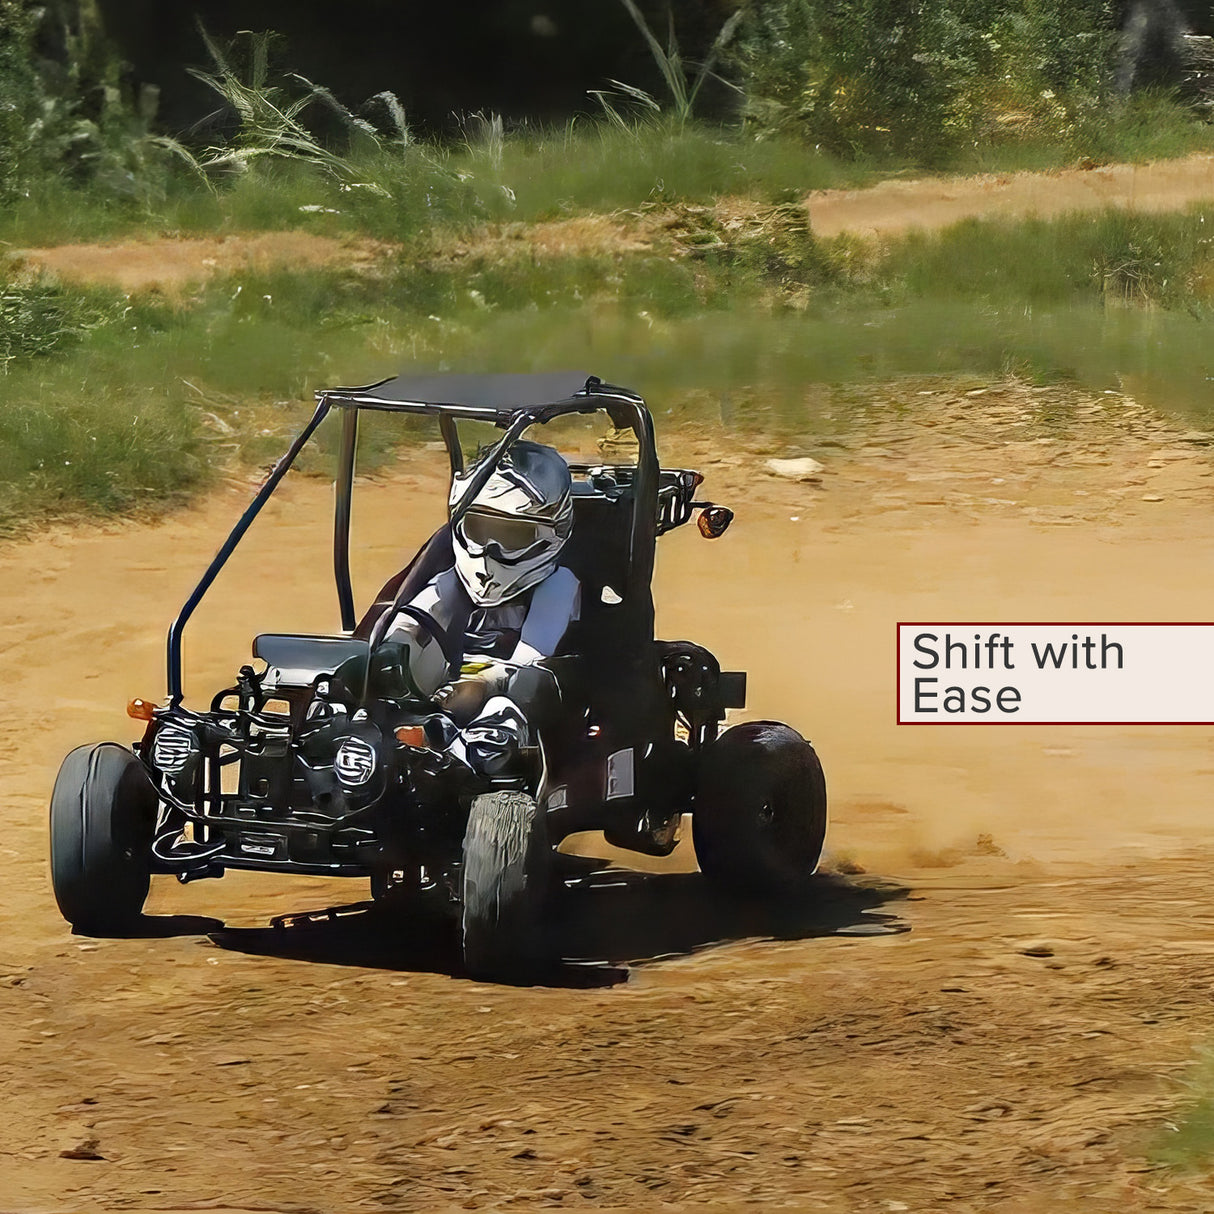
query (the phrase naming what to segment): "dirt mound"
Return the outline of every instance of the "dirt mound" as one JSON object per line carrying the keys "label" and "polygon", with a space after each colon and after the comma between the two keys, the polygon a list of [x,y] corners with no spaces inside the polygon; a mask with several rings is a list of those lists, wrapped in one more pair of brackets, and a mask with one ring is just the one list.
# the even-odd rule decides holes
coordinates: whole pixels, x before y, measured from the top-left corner
{"label": "dirt mound", "polygon": [[492,226],[472,237],[460,239],[442,247],[439,259],[456,260],[472,257],[499,260],[524,255],[537,261],[568,257],[609,255],[614,256],[647,251],[652,248],[652,237],[645,227],[628,222],[627,217],[591,215],[537,223],[511,223]]}

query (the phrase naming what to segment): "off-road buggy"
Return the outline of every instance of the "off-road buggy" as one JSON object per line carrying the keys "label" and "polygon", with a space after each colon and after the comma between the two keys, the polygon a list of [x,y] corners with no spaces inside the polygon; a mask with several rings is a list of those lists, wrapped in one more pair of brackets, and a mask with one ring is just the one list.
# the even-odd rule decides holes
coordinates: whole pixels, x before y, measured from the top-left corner
{"label": "off-road buggy", "polygon": [[[700,532],[715,538],[733,517],[726,508],[694,500],[702,477],[694,471],[659,467],[651,415],[640,396],[592,377],[547,375],[394,379],[364,388],[321,391],[314,416],[275,467],[170,627],[167,646],[168,698],[160,707],[136,699],[127,710],[147,727],[131,749],[112,742],[80,747],[64,759],[50,803],[53,890],[64,917],[79,931],[103,935],[137,930],[152,873],[174,874],[182,883],[238,869],[370,878],[373,896],[424,922],[435,907],[458,917],[466,970],[475,976],[518,980],[548,963],[543,914],[555,847],[573,832],[601,830],[612,845],[659,857],[673,851],[682,815],[690,812],[696,853],[705,878],[730,889],[768,896],[787,893],[815,871],[826,827],[826,793],[821,767],[810,743],[786,725],[751,721],[720,732],[726,709],[744,707],[745,675],[723,671],[708,650],[686,641],[656,641],[651,586],[656,538],[698,516]],[[569,415],[603,413],[632,443],[627,463],[572,463],[574,526],[560,557],[582,583],[582,609],[556,656],[509,670],[508,696],[527,712],[537,744],[521,749],[514,769],[488,780],[449,759],[452,720],[412,684],[407,651],[384,640],[392,620],[453,557],[451,532],[461,506],[358,618],[348,569],[351,503],[359,419],[366,411],[435,416],[455,475],[465,469],[460,422],[490,422],[505,432],[475,469],[466,504],[524,432]],[[329,414],[341,416],[333,558],[342,630],[326,636],[262,634],[253,641],[253,658],[203,712],[183,704],[181,634],[204,594],[306,443]],[[461,674],[460,638],[443,637],[453,679]]]}

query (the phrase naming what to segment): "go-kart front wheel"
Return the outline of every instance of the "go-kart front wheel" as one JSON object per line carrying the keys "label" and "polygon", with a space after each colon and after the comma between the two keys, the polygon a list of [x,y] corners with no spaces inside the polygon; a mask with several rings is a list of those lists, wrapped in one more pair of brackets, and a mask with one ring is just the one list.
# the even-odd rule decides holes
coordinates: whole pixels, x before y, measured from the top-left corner
{"label": "go-kart front wheel", "polygon": [[729,729],[706,747],[700,762],[692,821],[694,845],[700,868],[710,881],[736,892],[784,896],[792,893],[815,872],[822,850],[827,822],[827,800],[823,770],[812,745],[788,725],[762,721],[741,724]]}
{"label": "go-kart front wheel", "polygon": [[523,792],[502,791],[480,795],[472,803],[463,846],[462,889],[462,955],[468,974],[474,978],[507,982],[525,982],[539,975],[547,961],[543,918],[551,861],[544,816],[534,799]]}
{"label": "go-kart front wheel", "polygon": [[65,757],[56,780],[50,804],[50,854],[53,891],[63,917],[79,932],[94,935],[121,934],[137,924],[150,886],[150,850],[159,800],[144,767],[130,751],[114,742],[76,748]]}

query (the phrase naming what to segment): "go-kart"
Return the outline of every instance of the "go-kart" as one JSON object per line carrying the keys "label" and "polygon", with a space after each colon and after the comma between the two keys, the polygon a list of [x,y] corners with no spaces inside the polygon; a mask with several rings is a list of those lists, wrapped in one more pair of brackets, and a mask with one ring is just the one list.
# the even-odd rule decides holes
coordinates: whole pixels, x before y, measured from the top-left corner
{"label": "go-kart", "polygon": [[[78,932],[119,935],[137,929],[153,872],[188,882],[234,869],[370,878],[373,897],[420,922],[434,910],[458,917],[465,969],[478,978],[525,981],[551,963],[544,926],[554,849],[573,832],[601,831],[613,846],[655,856],[671,854],[684,813],[690,813],[697,860],[707,880],[744,895],[779,896],[795,890],[817,868],[826,826],[826,784],[813,746],[787,725],[755,720],[720,731],[727,709],[745,707],[745,675],[726,671],[701,645],[655,639],[651,586],[657,537],[697,517],[700,532],[713,539],[727,528],[732,512],[694,497],[703,479],[696,471],[659,467],[651,415],[639,395],[590,376],[401,377],[363,388],[322,390],[314,415],[271,472],[168,630],[168,696],[161,706],[134,699],[127,712],[147,726],[132,748],[109,742],[75,748],[62,763],[50,807],[52,881],[59,909]],[[572,463],[574,525],[560,558],[581,582],[582,608],[555,656],[506,670],[508,696],[525,711],[535,737],[504,772],[481,778],[451,759],[452,711],[413,683],[406,644],[386,640],[392,623],[430,579],[453,564],[452,528],[508,450],[526,431],[575,414],[603,413],[629,441],[626,463]],[[181,635],[202,597],[302,449],[330,413],[341,418],[334,535],[334,568],[342,629],[325,636],[266,633],[253,641],[253,658],[202,712],[183,703]],[[436,417],[454,476],[465,471],[460,422],[489,422],[504,432],[477,466],[462,504],[358,617],[348,568],[351,503],[359,420],[368,411]],[[457,637],[442,636],[452,680],[465,668]]]}

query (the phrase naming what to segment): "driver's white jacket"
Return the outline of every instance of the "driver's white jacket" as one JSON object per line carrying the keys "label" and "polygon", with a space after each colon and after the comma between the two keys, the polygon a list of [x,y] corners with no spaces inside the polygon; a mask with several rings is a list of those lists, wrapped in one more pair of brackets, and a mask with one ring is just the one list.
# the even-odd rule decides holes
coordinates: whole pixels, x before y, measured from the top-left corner
{"label": "driver's white jacket", "polygon": [[[449,638],[447,653],[434,631],[405,612],[398,613],[383,639],[408,643],[411,674],[420,691],[431,696],[450,679],[452,643],[457,643],[463,662],[502,661],[524,666],[555,653],[571,623],[580,617],[581,584],[571,570],[562,566],[554,570],[545,580],[513,600],[491,607],[469,607],[468,597],[453,568],[440,573],[407,605],[433,620],[445,634],[462,627],[462,636]],[[463,729],[450,746],[451,752],[484,774],[492,774],[517,747],[529,744],[529,730],[523,711],[505,695],[491,695],[478,715]]]}

